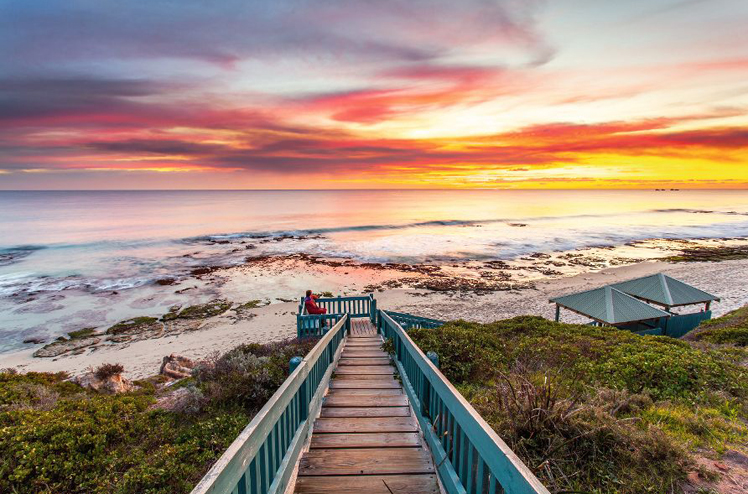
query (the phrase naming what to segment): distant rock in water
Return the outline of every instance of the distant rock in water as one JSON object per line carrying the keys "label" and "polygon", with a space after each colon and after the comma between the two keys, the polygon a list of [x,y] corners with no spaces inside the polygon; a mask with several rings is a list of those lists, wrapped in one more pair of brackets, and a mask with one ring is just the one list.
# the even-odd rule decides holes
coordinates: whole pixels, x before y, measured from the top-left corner
{"label": "distant rock in water", "polygon": [[174,278],[160,278],[162,279],[157,279],[155,282],[157,285],[166,286],[175,284],[178,281]]}
{"label": "distant rock in water", "polygon": [[46,339],[42,337],[32,337],[24,340],[23,341],[24,344],[40,344],[45,343]]}

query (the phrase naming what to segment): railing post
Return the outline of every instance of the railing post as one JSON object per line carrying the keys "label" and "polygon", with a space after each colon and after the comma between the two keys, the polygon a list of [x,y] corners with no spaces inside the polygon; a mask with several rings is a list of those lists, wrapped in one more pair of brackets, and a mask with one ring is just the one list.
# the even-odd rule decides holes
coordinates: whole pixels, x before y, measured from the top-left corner
{"label": "railing post", "polygon": [[439,367],[439,359],[438,354],[432,351],[429,351],[426,355],[433,364],[438,370]]}
{"label": "railing post", "polygon": [[337,311],[335,311],[339,314],[342,313],[342,301],[340,295],[338,295],[337,300]]}
{"label": "railing post", "polygon": [[298,367],[302,362],[303,358],[299,356],[295,356],[290,359],[289,364],[289,374],[292,374]]}

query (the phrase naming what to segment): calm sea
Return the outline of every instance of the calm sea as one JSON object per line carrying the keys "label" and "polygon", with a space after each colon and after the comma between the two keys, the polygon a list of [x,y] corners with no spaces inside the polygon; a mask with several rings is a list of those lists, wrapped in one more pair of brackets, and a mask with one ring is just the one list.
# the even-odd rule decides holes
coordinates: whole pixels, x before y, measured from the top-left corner
{"label": "calm sea", "polygon": [[365,261],[432,262],[477,259],[510,259],[530,253],[575,249],[588,246],[618,245],[648,238],[748,237],[748,191],[388,191],[123,191],[79,192],[0,192],[0,325],[11,320],[16,329],[26,320],[14,300],[78,289],[90,293],[137,288],[163,276],[185,273],[198,266],[241,263],[249,251],[237,248],[242,241],[257,244],[251,255],[304,252],[324,256],[352,258]]}

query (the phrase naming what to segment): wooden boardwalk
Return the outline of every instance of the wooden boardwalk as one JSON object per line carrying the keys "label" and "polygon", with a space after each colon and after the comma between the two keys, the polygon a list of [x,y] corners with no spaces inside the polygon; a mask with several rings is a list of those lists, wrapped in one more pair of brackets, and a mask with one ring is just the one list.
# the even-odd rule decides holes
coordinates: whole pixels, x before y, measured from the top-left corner
{"label": "wooden boardwalk", "polygon": [[380,349],[382,341],[369,319],[352,319],[351,334],[348,338],[322,407],[320,416],[315,422],[309,450],[301,458],[294,492],[301,494],[439,494],[432,455],[422,445],[416,420],[411,414],[407,397],[400,384],[393,377],[394,369],[387,354]]}

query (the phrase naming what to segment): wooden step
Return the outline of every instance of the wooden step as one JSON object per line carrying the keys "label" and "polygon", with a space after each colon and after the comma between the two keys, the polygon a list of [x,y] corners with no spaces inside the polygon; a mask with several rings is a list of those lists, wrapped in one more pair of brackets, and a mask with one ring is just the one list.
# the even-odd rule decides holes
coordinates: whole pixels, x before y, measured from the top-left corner
{"label": "wooden step", "polygon": [[390,358],[341,358],[338,363],[339,366],[354,365],[366,365],[370,366],[375,365],[390,365]]}
{"label": "wooden step", "polygon": [[350,388],[333,388],[328,391],[328,396],[391,396],[404,394],[401,388],[390,388],[386,389],[376,388],[363,389],[359,388],[354,389]]}
{"label": "wooden step", "polygon": [[[394,369],[392,374],[370,374],[348,373],[342,373],[344,374],[337,373],[334,380],[338,381],[345,380],[389,380],[393,379]],[[352,367],[355,368],[361,368],[359,367]]]}
{"label": "wooden step", "polygon": [[314,435],[325,433],[386,433],[409,432],[414,433],[418,432],[417,424],[414,418],[410,417],[368,417],[364,418],[318,418],[314,424]]}
{"label": "wooden step", "polygon": [[407,417],[411,416],[409,407],[405,406],[401,407],[363,407],[359,408],[353,407],[331,407],[323,406],[320,413],[320,418],[343,417],[347,417],[351,418],[360,417]]}
{"label": "wooden step", "polygon": [[422,447],[418,434],[413,432],[355,433],[317,434],[315,430],[310,443],[310,449],[356,448],[409,447]]}
{"label": "wooden step", "polygon": [[318,449],[310,450],[303,455],[300,461],[298,473],[299,477],[314,475],[363,475],[386,474],[425,474],[434,473],[434,469],[429,452],[421,448],[383,448],[381,449]]}
{"label": "wooden step", "polygon": [[335,371],[336,374],[370,374],[390,375],[394,373],[394,368],[390,365],[381,365],[377,366],[346,366],[338,367]]}
{"label": "wooden step", "polygon": [[403,407],[408,406],[407,396],[403,394],[402,395],[382,396],[340,395],[329,395],[324,398],[323,405],[329,407]]}
{"label": "wooden step", "polygon": [[388,376],[386,380],[352,380],[354,379],[346,380],[333,380],[330,384],[330,389],[401,389],[401,384]]}
{"label": "wooden step", "polygon": [[299,494],[433,494],[439,494],[439,489],[435,475],[427,474],[425,475],[377,475],[353,477],[299,477],[296,483],[295,492]]}
{"label": "wooden step", "polygon": [[380,350],[372,351],[364,351],[352,350],[344,349],[341,355],[341,359],[364,358],[388,358],[389,355],[385,352]]}

